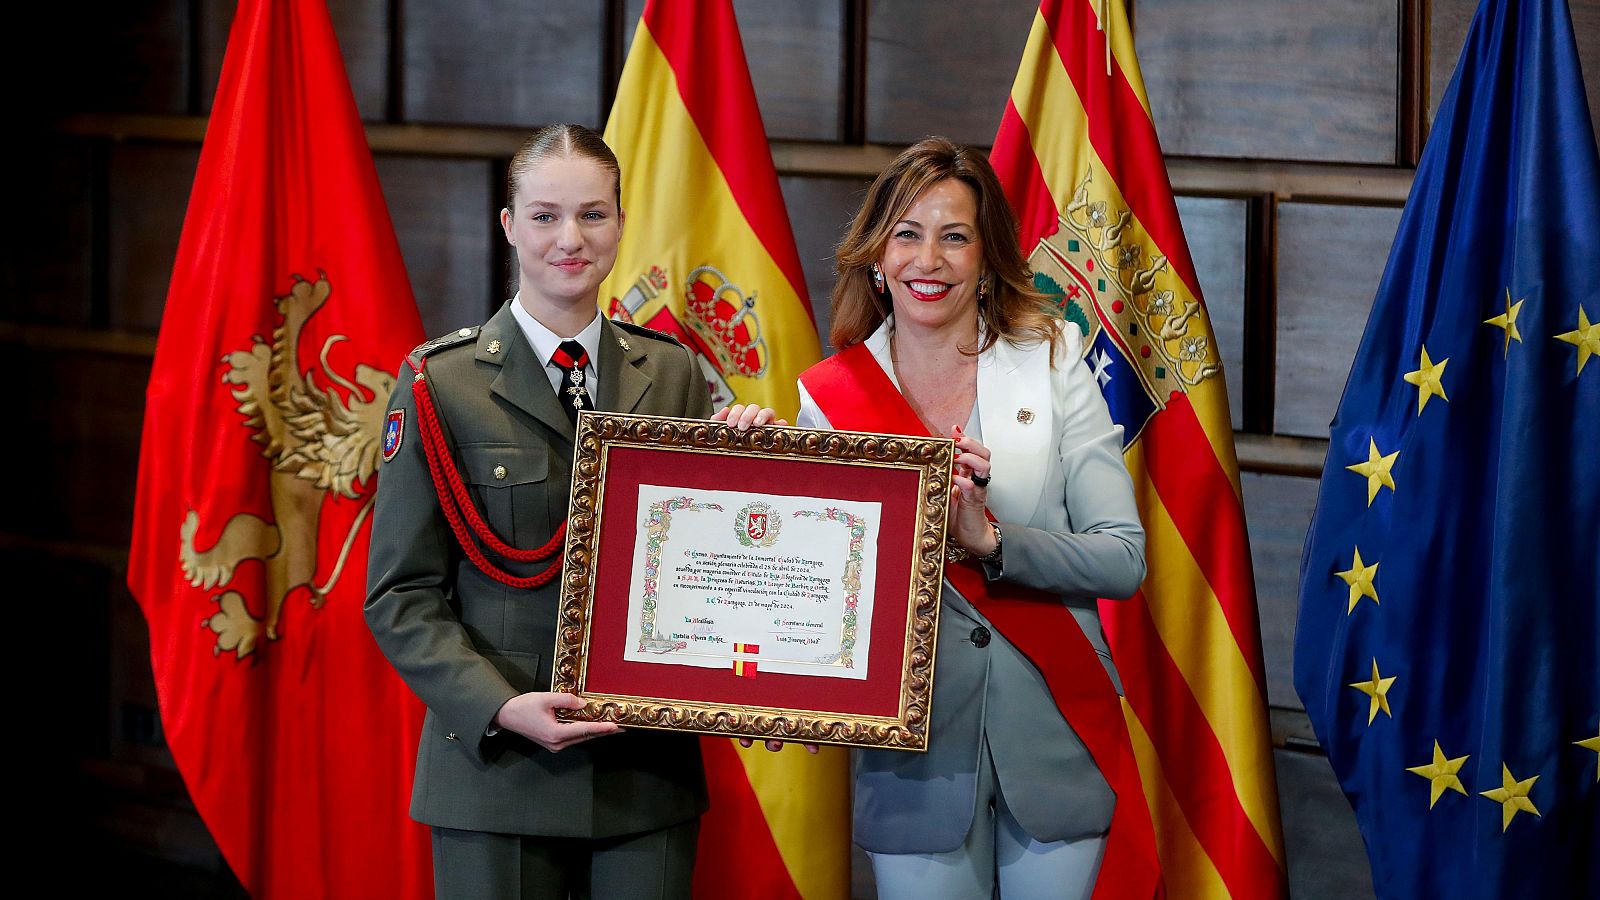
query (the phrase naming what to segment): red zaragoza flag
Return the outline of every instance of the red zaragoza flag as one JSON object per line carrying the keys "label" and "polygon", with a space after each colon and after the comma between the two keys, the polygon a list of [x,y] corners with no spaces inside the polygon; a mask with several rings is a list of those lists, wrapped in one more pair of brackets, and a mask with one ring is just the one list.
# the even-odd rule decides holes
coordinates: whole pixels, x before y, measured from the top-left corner
{"label": "red zaragoza flag", "polygon": [[[772,406],[792,421],[797,409],[796,377],[820,357],[802,273],[730,0],[649,0],[634,38],[604,136],[621,160],[627,227],[615,268],[600,297],[607,314],[671,333],[695,352],[718,406],[734,401]],[[775,754],[758,747],[743,751],[728,739],[703,740],[713,808],[703,820],[695,880],[696,896],[707,898],[847,898],[850,884],[848,764],[845,751],[828,747],[815,757],[794,746]]]}
{"label": "red zaragoza flag", "polygon": [[1221,366],[1152,122],[1123,0],[1044,0],[1036,17],[991,156],[1021,220],[1022,240],[1039,285],[1088,336],[1086,362],[1095,372],[1116,420],[1126,428],[1125,452],[1147,533],[1148,576],[1138,595],[1123,603],[1102,602],[1101,611],[1126,690],[1125,711],[1157,837],[1169,897],[1269,898],[1285,895],[1285,873],[1251,565]]}
{"label": "red zaragoza flag", "polygon": [[167,739],[196,806],[241,883],[257,898],[429,897],[432,883],[427,835],[406,813],[421,708],[378,651],[362,618],[369,518],[394,363],[421,340],[421,326],[324,0],[243,0],[238,8],[183,230],[147,394],[129,583],[148,619],[155,677]]}

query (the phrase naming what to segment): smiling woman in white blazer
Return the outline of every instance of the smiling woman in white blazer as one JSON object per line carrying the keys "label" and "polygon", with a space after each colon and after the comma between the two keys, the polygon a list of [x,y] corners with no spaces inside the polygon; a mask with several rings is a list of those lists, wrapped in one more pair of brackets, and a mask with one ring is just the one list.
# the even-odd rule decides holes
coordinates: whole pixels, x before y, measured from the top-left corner
{"label": "smiling woman in white blazer", "polygon": [[[1113,423],[1091,373],[1081,361],[1082,334],[1045,311],[1017,246],[1015,221],[991,168],[980,155],[941,139],[929,139],[909,149],[876,180],[839,251],[832,338],[840,349],[862,345],[930,433],[955,437],[958,453],[950,525],[954,553],[979,557],[985,579],[1047,592],[1066,607],[1120,690],[1096,611],[1096,598],[1130,596],[1144,577],[1144,537],[1121,452],[1122,429]],[[861,751],[855,757],[854,838],[872,857],[880,897],[989,897],[997,884],[1002,896],[1089,897],[1117,799],[1053,698],[1041,672],[947,580],[942,595],[928,753]],[[799,426],[831,428],[828,397],[815,396],[802,376]]]}

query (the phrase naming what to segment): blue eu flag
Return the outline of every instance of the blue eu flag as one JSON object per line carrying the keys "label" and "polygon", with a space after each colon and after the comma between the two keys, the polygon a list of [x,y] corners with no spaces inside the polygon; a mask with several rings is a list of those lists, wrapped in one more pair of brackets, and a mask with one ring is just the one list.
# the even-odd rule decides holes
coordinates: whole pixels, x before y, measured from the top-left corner
{"label": "blue eu flag", "polygon": [[1335,419],[1317,507],[1303,555],[1295,685],[1360,823],[1380,898],[1600,897],[1600,430],[1600,168],[1566,4],[1561,0],[1484,0],[1423,155],[1374,306]]}

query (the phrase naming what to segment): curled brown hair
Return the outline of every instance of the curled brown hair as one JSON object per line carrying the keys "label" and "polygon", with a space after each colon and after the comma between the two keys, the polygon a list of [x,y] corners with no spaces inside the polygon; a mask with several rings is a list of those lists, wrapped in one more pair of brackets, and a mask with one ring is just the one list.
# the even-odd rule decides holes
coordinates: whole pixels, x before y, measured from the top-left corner
{"label": "curled brown hair", "polygon": [[614,153],[599,134],[584,126],[576,124],[555,124],[542,127],[533,133],[519,148],[513,156],[507,170],[506,209],[514,211],[518,179],[542,160],[554,157],[577,157],[592,160],[611,173],[614,178],[617,204],[620,210],[620,165]]}
{"label": "curled brown hair", "polygon": [[1055,317],[1046,311],[1046,298],[1033,287],[1032,274],[1018,244],[1018,223],[991,165],[983,155],[941,137],[929,137],[905,150],[877,177],[836,252],[838,276],[832,295],[831,343],[841,349],[866,339],[892,312],[889,296],[874,289],[870,272],[872,264],[880,261],[895,226],[923,191],[946,179],[955,178],[971,187],[977,199],[977,234],[983,258],[984,279],[988,279],[987,296],[978,303],[978,314],[985,327],[981,345],[965,352],[975,354],[988,350],[1000,337],[1015,343],[1048,342],[1053,356],[1058,332]]}

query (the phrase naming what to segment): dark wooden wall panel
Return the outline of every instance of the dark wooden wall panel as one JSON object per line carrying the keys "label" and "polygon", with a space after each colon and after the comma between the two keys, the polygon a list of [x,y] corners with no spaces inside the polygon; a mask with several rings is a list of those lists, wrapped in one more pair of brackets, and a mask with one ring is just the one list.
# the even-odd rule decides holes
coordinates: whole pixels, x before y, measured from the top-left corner
{"label": "dark wooden wall panel", "polygon": [[1300,557],[1317,496],[1318,479],[1244,473],[1241,477],[1256,586],[1270,704],[1280,708],[1303,709],[1293,687],[1292,648],[1298,609],[1298,582]]}
{"label": "dark wooden wall panel", "polygon": [[417,158],[381,156],[376,164],[427,335],[431,337],[485,320],[496,298],[506,298],[504,273],[495,272],[490,240],[503,240],[491,195],[491,163],[482,160]]}
{"label": "dark wooden wall panel", "polygon": [[575,122],[599,128],[604,116],[600,98],[604,3],[504,3],[493,0],[406,0],[402,18],[404,57],[402,116],[409,121],[526,127],[556,122]]}
{"label": "dark wooden wall panel", "polygon": [[868,24],[866,122],[869,143],[910,143],[934,133],[962,143],[989,146],[993,142],[1038,5],[1037,0],[977,0],[956,4],[930,4],[916,0],[873,0]]}
{"label": "dark wooden wall panel", "polygon": [[835,279],[835,249],[864,198],[869,181],[852,178],[823,178],[789,176],[779,178],[805,275],[814,314],[822,341],[825,345],[831,319],[830,298]]}
{"label": "dark wooden wall panel", "polygon": [[1393,164],[1397,157],[1398,3],[1375,0],[1139,0],[1136,7],[1136,44],[1152,110],[1165,152],[1182,155],[1272,158]]}
{"label": "dark wooden wall panel", "polygon": [[[329,8],[350,83],[362,118],[379,122],[385,118],[388,94],[389,38],[389,3],[384,0],[329,0]],[[201,0],[200,33],[201,61],[198,87],[202,112],[209,112],[217,89],[227,42],[237,7],[237,0]]]}
{"label": "dark wooden wall panel", "polygon": [[[44,540],[86,544],[101,547],[126,547],[130,539],[137,457],[150,364],[149,358],[52,348],[20,348],[13,355],[31,384],[48,385],[50,389],[24,392],[21,433],[27,434],[33,452],[25,459],[11,459],[10,471],[27,471],[28,477],[15,479],[0,522],[0,532],[29,535]],[[21,451],[7,449],[8,458]]]}
{"label": "dark wooden wall panel", "polygon": [[1244,378],[1247,374],[1243,347],[1247,204],[1244,200],[1178,197],[1178,210],[1224,367],[1232,425],[1236,430],[1242,428]]}
{"label": "dark wooden wall panel", "polygon": [[1279,750],[1274,752],[1290,892],[1293,900],[1360,900],[1374,896],[1370,868],[1353,813],[1327,760],[1319,754]]}
{"label": "dark wooden wall panel", "polygon": [[188,84],[192,66],[189,37],[192,25],[189,0],[149,0],[137,3],[111,3],[84,12],[81,20],[70,24],[85,38],[84,45],[64,47],[80,65],[97,74],[93,79],[84,79],[80,111],[179,114],[188,112]]}
{"label": "dark wooden wall panel", "polygon": [[19,170],[30,174],[13,182],[15,213],[4,218],[5,250],[0,268],[0,309],[8,321],[83,326],[92,325],[93,309],[92,284],[92,199],[94,175],[92,147],[87,142],[50,139],[22,144]]}
{"label": "dark wooden wall panel", "polygon": [[1278,204],[1278,291],[1276,408],[1275,431],[1285,434],[1324,438],[1346,381],[1402,212],[1395,208],[1343,206],[1290,202]]}
{"label": "dark wooden wall panel", "polygon": [[[735,0],[734,8],[761,115],[769,138],[826,141],[839,141],[844,9],[846,0],[795,3],[790,0]],[[644,5],[643,0],[626,0],[623,42],[624,57],[630,49]]]}
{"label": "dark wooden wall panel", "polygon": [[[1458,64],[1470,23],[1479,4],[1477,0],[1431,0],[1429,46],[1429,79],[1428,114],[1430,123],[1434,116]],[[1587,100],[1592,122],[1600,141],[1600,0],[1567,0],[1587,92]]]}
{"label": "dark wooden wall panel", "polygon": [[[113,759],[175,770],[176,765],[166,744],[158,714],[151,720],[158,707],[150,656],[148,629],[143,613],[130,593],[123,589],[114,592],[109,604],[110,628],[110,754]],[[209,610],[203,607],[196,610],[196,622],[208,615]]]}
{"label": "dark wooden wall panel", "polygon": [[190,145],[123,144],[112,147],[108,191],[109,251],[108,255],[109,323],[113,329],[155,333],[159,328],[187,204],[199,157],[199,147]]}
{"label": "dark wooden wall panel", "polygon": [[825,141],[839,141],[844,2],[795,3],[790,0],[736,0],[735,7],[760,108],[769,137]]}

